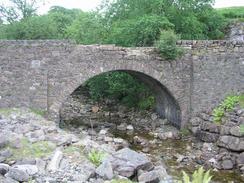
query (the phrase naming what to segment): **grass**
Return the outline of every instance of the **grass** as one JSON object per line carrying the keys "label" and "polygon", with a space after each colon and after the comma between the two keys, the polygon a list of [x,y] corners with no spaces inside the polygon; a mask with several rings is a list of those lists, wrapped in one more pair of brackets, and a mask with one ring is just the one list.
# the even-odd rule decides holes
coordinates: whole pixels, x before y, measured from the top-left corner
{"label": "grass", "polygon": [[88,155],[88,158],[90,162],[94,164],[94,165],[98,167],[102,162],[103,158],[104,160],[105,154],[105,153],[100,151],[94,150],[94,149],[90,151]]}
{"label": "grass", "polygon": [[242,109],[243,107],[244,109],[244,94],[243,94],[239,96],[239,103]]}
{"label": "grass", "polygon": [[226,18],[231,19],[237,19],[244,20],[244,6],[240,6],[242,7],[234,7],[222,8],[216,9],[218,12]]}
{"label": "grass", "polygon": [[10,116],[11,114],[15,112],[16,113],[22,112],[19,110],[21,109],[15,108],[0,108],[0,114],[6,116]]}
{"label": "grass", "polygon": [[10,158],[13,159],[32,158],[37,158],[46,157],[50,155],[55,150],[56,146],[56,145],[50,142],[44,141],[42,141],[34,143],[29,142],[27,138],[22,138],[20,142],[20,148],[18,149],[13,148],[10,146],[6,147],[13,153],[13,156]]}
{"label": "grass", "polygon": [[[21,113],[21,109],[19,108],[0,108],[0,114],[5,116],[9,116],[13,113]],[[35,114],[41,116],[45,116],[46,112],[45,110],[36,109],[34,108],[30,108],[30,111]]]}

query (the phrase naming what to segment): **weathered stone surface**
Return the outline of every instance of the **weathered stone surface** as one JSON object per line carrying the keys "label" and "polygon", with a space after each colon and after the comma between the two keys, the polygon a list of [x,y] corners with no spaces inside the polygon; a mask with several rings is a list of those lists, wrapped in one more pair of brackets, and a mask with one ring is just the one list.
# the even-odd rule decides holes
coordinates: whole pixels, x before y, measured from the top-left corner
{"label": "weathered stone surface", "polygon": [[24,181],[28,181],[30,177],[25,171],[15,168],[10,168],[7,174],[6,173],[6,177],[9,177],[17,181],[23,182]]}
{"label": "weathered stone surface", "polygon": [[111,161],[103,161],[101,165],[96,169],[96,173],[100,176],[105,180],[110,180],[112,179],[114,175],[113,174],[113,168],[111,163],[109,162]]}
{"label": "weathered stone surface", "polygon": [[38,169],[36,165],[29,165],[25,164],[27,165],[16,165],[12,167],[15,168],[19,170],[21,170],[28,174],[30,176],[32,176],[36,174],[37,172],[38,174]]}
{"label": "weathered stone surface", "polygon": [[48,165],[47,169],[50,171],[55,171],[59,169],[59,166],[61,161],[63,157],[63,155],[62,151],[58,150],[54,153],[54,154],[51,160]]}
{"label": "weathered stone surface", "polygon": [[204,122],[202,123],[201,124],[201,129],[205,131],[208,131],[212,133],[219,133],[220,131],[220,126],[213,123],[208,122]]}
{"label": "weathered stone surface", "polygon": [[139,183],[158,183],[164,180],[166,180],[170,177],[169,176],[166,171],[162,166],[158,166],[160,167],[155,167],[155,169],[151,171],[142,173],[138,176],[138,179]]}
{"label": "weathered stone surface", "polygon": [[236,127],[232,127],[230,130],[230,134],[234,136],[241,137],[242,135],[240,129],[240,127],[238,126],[234,126]]}
{"label": "weathered stone surface", "polygon": [[58,114],[62,104],[71,93],[84,82],[95,75],[101,74],[106,71],[121,70],[131,71],[132,74],[140,76],[144,80],[148,80],[148,84],[153,86],[157,94],[157,111],[159,115],[166,118],[177,126],[185,125],[189,121],[190,113],[195,114],[207,108],[213,108],[225,97],[226,93],[237,93],[243,90],[243,75],[242,71],[244,54],[243,47],[243,43],[222,40],[220,41],[179,41],[177,45],[189,48],[183,56],[177,60],[170,63],[166,62],[155,53],[153,48],[123,48],[112,46],[96,45],[91,46],[85,45],[76,45],[67,41],[1,41],[0,46],[1,64],[5,67],[1,67],[1,72],[0,81],[1,89],[0,93],[1,99],[0,107],[10,107],[23,106],[46,110],[49,109],[48,113],[50,117],[57,120],[60,114]]}
{"label": "weathered stone surface", "polygon": [[237,137],[229,136],[222,136],[219,138],[218,145],[218,146],[223,147],[230,150],[237,151],[244,151],[244,140]]}
{"label": "weathered stone surface", "polygon": [[244,152],[243,152],[240,154],[239,155],[237,159],[237,163],[239,167],[240,167],[244,166]]}
{"label": "weathered stone surface", "polygon": [[10,166],[7,164],[1,164],[0,162],[0,173],[1,175],[5,175],[9,170]]}
{"label": "weathered stone surface", "polygon": [[232,161],[227,159],[228,160],[223,160],[222,164],[221,165],[224,170],[228,170],[233,169],[234,166]]}
{"label": "weathered stone surface", "polygon": [[197,134],[198,138],[205,142],[217,142],[217,141],[219,138],[219,134],[202,131],[199,131]]}

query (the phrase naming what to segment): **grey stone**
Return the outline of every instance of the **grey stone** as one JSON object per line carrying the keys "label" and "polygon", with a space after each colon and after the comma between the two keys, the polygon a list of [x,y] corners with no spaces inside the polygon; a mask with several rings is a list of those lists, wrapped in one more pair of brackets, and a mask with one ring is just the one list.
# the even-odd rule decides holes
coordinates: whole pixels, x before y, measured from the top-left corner
{"label": "grey stone", "polygon": [[169,176],[166,171],[162,166],[158,167],[155,167],[155,169],[149,172],[145,172],[140,174],[138,177],[138,179],[139,183],[158,183],[162,181],[163,181],[169,177]]}
{"label": "grey stone", "polygon": [[239,167],[244,166],[244,152],[243,152],[241,153],[240,153],[237,159],[237,163]]}
{"label": "grey stone", "polygon": [[240,138],[231,136],[221,136],[218,141],[218,146],[223,147],[230,150],[237,151],[244,151],[244,140]]}
{"label": "grey stone", "polygon": [[9,170],[10,166],[7,164],[1,164],[0,162],[0,173],[1,175],[5,175]]}
{"label": "grey stone", "polygon": [[5,147],[9,142],[8,138],[4,135],[0,135],[0,149]]}
{"label": "grey stone", "polygon": [[217,141],[219,138],[219,134],[207,132],[205,131],[199,131],[197,134],[198,138],[205,142],[217,142]]}
{"label": "grey stone", "polygon": [[227,160],[223,160],[222,164],[221,162],[222,167],[224,170],[228,170],[233,169],[234,166],[232,161],[228,159]]}
{"label": "grey stone", "polygon": [[240,131],[240,127],[238,126],[234,126],[236,127],[232,127],[230,130],[230,134],[234,136],[241,137],[242,135]]}
{"label": "grey stone", "polygon": [[10,158],[12,156],[12,152],[10,150],[6,149],[7,150],[4,150],[0,152],[0,156],[6,158]]}
{"label": "grey stone", "polygon": [[191,119],[190,122],[193,127],[196,127],[197,125],[197,127],[201,125],[202,119],[198,117],[195,117]]}
{"label": "grey stone", "polygon": [[107,161],[103,161],[101,165],[96,169],[96,174],[97,174],[103,178],[105,180],[110,180],[112,179],[114,175],[113,172],[113,168],[111,163],[109,162],[111,161],[105,160]]}
{"label": "grey stone", "polygon": [[27,165],[14,165],[13,168],[23,171],[29,175],[30,176],[32,176],[36,174],[37,172],[38,174],[38,169],[36,165],[31,165],[25,164]]}
{"label": "grey stone", "polygon": [[62,151],[58,150],[56,150],[52,158],[47,167],[47,170],[52,171],[57,171],[59,168],[60,163],[63,157],[63,155]]}
{"label": "grey stone", "polygon": [[9,177],[17,181],[23,182],[24,181],[28,181],[30,177],[25,171],[18,169],[14,168],[10,168],[8,172],[8,173],[4,176]]}

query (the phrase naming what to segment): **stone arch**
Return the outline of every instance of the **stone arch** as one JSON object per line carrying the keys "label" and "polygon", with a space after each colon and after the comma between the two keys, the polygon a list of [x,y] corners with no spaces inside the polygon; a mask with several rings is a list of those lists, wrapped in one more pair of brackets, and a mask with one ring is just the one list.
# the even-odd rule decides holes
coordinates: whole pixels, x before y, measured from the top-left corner
{"label": "stone arch", "polygon": [[[52,81],[54,84],[49,84],[49,90],[55,92],[52,97],[48,96],[48,98],[52,99],[49,103],[49,117],[54,120],[59,120],[59,110],[67,97],[72,94],[72,92],[90,78],[105,72],[114,71],[125,71],[140,79],[157,91],[158,101],[157,110],[160,115],[166,117],[171,121],[175,121],[175,126],[180,127],[187,123],[188,114],[188,108],[185,107],[189,96],[186,96],[184,90],[184,84],[175,73],[177,73],[176,68],[178,69],[182,67],[182,63],[178,61],[172,62],[164,62],[154,59],[153,64],[148,63],[152,58],[148,55],[139,54],[139,56],[131,55],[128,51],[124,53],[117,50],[108,52],[98,49],[98,50],[88,46],[86,47],[77,48],[70,56],[61,62],[55,69]],[[164,107],[164,110],[160,110],[159,106]],[[62,73],[58,72],[62,70]],[[153,82],[153,85],[149,84]],[[159,64],[161,68],[158,67]]]}

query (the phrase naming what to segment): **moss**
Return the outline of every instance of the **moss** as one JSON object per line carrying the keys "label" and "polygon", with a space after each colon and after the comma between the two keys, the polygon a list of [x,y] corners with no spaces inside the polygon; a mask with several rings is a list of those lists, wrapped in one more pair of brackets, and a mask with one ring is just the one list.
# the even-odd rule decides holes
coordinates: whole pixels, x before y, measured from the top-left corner
{"label": "moss", "polygon": [[84,147],[82,146],[76,146],[73,145],[69,146],[64,149],[64,153],[68,155],[70,155],[74,153],[75,152],[83,153]]}
{"label": "moss", "polygon": [[243,94],[239,96],[239,103],[242,109],[243,107],[244,109],[244,94]]}
{"label": "moss", "polygon": [[10,158],[13,159],[32,158],[37,158],[46,157],[50,155],[55,150],[56,146],[56,145],[50,142],[46,141],[41,141],[34,143],[29,142],[27,138],[22,138],[20,142],[21,144],[19,149],[12,148],[11,146],[6,147],[13,153],[13,156]]}

